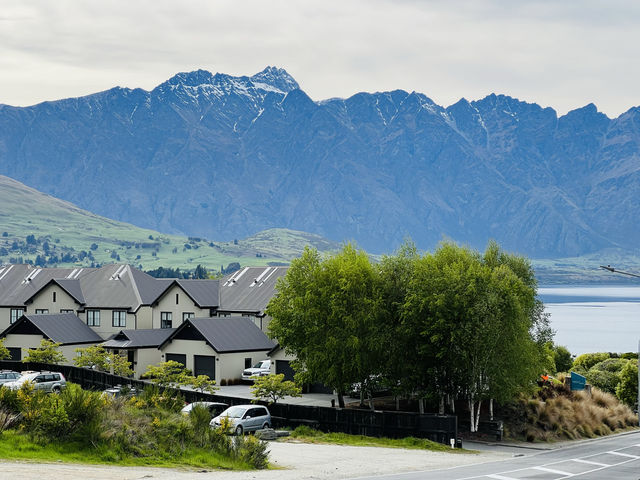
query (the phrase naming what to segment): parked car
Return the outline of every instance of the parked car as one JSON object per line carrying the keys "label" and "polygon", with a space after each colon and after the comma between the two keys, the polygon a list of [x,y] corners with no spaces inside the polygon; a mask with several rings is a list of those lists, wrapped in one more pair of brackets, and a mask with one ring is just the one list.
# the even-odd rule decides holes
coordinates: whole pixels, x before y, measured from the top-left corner
{"label": "parked car", "polygon": [[257,362],[253,367],[245,369],[242,374],[242,380],[251,380],[251,377],[256,376],[265,376],[270,374],[271,360],[268,359]]}
{"label": "parked car", "polygon": [[128,397],[133,396],[137,394],[137,390],[129,385],[125,386],[119,385],[113,386],[115,387],[108,388],[103,391],[103,395],[111,396],[115,398],[122,397]]}
{"label": "parked car", "polygon": [[28,382],[33,383],[35,389],[39,390],[43,390],[47,392],[57,393],[66,387],[66,381],[62,373],[44,371],[42,372],[24,372],[17,380],[3,384],[11,389],[17,390],[23,385]]}
{"label": "parked car", "polygon": [[17,372],[9,370],[3,370],[1,371],[0,372],[0,384],[5,384],[9,382],[12,382],[18,379],[21,375],[19,372]]}
{"label": "parked car", "polygon": [[246,432],[255,431],[261,429],[270,428],[272,422],[270,413],[266,407],[257,405],[250,404],[248,405],[241,405],[233,406],[224,411],[218,416],[211,420],[210,426],[214,428],[219,428],[223,422],[223,418],[227,418],[229,422],[232,431],[237,435],[241,435]]}
{"label": "parked car", "polygon": [[191,403],[182,408],[181,413],[187,415],[191,412],[193,408],[198,407],[204,408],[208,410],[210,414],[211,418],[216,417],[229,407],[229,405],[224,403],[218,402],[213,402],[201,401]]}

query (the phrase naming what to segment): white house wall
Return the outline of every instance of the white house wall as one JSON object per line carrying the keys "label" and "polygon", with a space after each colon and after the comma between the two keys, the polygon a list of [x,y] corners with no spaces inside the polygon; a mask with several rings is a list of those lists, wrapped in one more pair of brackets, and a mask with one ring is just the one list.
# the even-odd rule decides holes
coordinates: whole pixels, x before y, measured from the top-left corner
{"label": "white house wall", "polygon": [[[4,345],[8,348],[21,348],[22,350],[21,358],[24,359],[27,354],[27,349],[34,349],[39,347],[44,337],[38,334],[10,334],[5,337]],[[95,344],[77,344],[75,345],[63,345],[58,349],[62,353],[66,360],[63,364],[66,365],[74,365],[74,359],[77,355],[76,348],[86,348]]]}
{"label": "white house wall", "polygon": [[162,351],[164,362],[166,358],[166,354],[186,354],[186,367],[193,371],[194,369],[194,355],[214,356],[216,358],[215,365],[215,380],[219,384],[222,379],[239,379],[245,367],[245,358],[252,358],[254,363],[262,359],[266,359],[268,350],[261,351],[241,352],[227,353],[219,354],[204,341],[176,339],[166,344]]}
{"label": "white house wall", "polygon": [[[203,309],[199,308],[195,303],[184,291],[180,286],[174,284],[162,297],[153,308],[152,321],[152,327],[145,328],[161,328],[161,312],[170,312],[172,315],[172,328],[176,328],[183,323],[183,313],[193,313],[195,318],[209,317],[209,308]],[[178,300],[176,304],[176,294]]]}
{"label": "white house wall", "polygon": [[[36,313],[36,310],[41,309],[46,309],[51,314],[56,314],[61,313],[61,310],[70,310],[75,314],[80,306],[69,294],[56,284],[52,284],[43,289],[33,298],[32,302],[27,305],[29,314]],[[56,299],[55,303],[53,300],[54,292]]]}

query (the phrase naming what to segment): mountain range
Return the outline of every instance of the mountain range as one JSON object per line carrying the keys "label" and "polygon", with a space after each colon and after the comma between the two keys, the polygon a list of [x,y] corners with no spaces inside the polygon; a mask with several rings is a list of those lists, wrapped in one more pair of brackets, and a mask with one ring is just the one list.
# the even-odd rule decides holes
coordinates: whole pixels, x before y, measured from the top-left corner
{"label": "mountain range", "polygon": [[579,256],[607,248],[637,250],[640,233],[634,214],[640,205],[640,108],[633,108],[612,120],[591,104],[558,117],[554,110],[495,93],[477,101],[463,100],[444,108],[421,93],[401,91],[357,94],[347,99],[312,100],[285,70],[272,67],[250,77],[237,77],[200,70],[176,75],[152,90],[117,88],[87,96],[20,107],[0,105],[0,173],[100,215],[167,233],[230,240],[276,226],[312,232],[336,241],[353,240],[372,253],[390,252],[408,236],[421,248],[431,248],[444,237],[481,248],[493,237],[507,249],[538,258]]}

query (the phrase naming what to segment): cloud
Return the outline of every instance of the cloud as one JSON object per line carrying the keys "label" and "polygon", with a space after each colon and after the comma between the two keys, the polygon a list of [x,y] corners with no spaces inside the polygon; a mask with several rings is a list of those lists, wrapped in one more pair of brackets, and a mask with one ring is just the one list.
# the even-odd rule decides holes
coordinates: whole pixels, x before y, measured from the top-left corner
{"label": "cloud", "polygon": [[177,72],[199,68],[239,75],[250,75],[271,64],[286,68],[315,100],[360,92],[400,88],[421,91],[441,104],[451,104],[461,97],[478,98],[492,92],[503,93],[556,108],[560,113],[593,102],[613,116],[638,103],[637,87],[640,66],[636,65],[638,37],[635,27],[640,9],[634,2],[585,0],[580,2],[489,0],[362,0],[340,1],[228,0],[179,2],[150,0],[85,2],[33,0],[26,6],[17,0],[3,9],[0,33],[0,102],[25,105],[46,99],[83,95],[117,85],[150,89]]}

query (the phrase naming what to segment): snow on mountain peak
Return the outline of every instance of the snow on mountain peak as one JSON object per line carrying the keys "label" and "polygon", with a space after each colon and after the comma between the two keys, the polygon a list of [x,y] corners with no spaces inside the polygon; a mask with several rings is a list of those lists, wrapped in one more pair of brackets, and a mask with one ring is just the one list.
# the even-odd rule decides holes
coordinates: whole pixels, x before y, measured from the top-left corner
{"label": "snow on mountain peak", "polygon": [[274,88],[284,93],[299,89],[299,85],[291,75],[284,69],[271,66],[267,66],[264,70],[254,75],[250,78],[254,83],[265,84]]}

